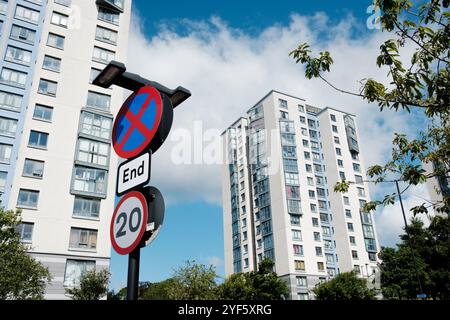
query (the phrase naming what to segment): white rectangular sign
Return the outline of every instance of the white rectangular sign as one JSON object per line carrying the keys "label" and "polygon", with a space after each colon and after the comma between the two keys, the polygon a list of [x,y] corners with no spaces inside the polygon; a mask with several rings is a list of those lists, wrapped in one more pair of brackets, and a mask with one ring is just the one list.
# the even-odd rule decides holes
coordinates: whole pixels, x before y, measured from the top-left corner
{"label": "white rectangular sign", "polygon": [[147,184],[150,180],[150,153],[146,153],[132,160],[123,163],[118,167],[117,184],[116,192],[119,196],[125,193],[125,192],[138,186]]}

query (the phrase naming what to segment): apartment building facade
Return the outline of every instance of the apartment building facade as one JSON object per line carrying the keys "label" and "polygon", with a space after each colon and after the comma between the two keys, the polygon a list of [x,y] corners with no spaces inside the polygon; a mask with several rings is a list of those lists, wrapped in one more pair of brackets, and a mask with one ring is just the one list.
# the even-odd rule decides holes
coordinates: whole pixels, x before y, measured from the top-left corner
{"label": "apartment building facade", "polygon": [[30,254],[47,266],[52,273],[53,279],[46,291],[46,299],[66,299],[65,288],[77,285],[80,274],[85,270],[108,268],[110,259],[109,221],[113,211],[115,196],[115,173],[118,160],[110,145],[113,118],[124,99],[124,92],[120,89],[103,89],[92,85],[92,81],[110,60],[126,61],[132,0],[0,0],[0,51],[1,55],[0,66],[0,178],[1,206],[7,209],[21,209],[23,223],[18,229],[23,241],[30,245]]}
{"label": "apartment building facade", "polygon": [[[354,270],[364,278],[375,279],[378,274],[377,257],[379,246],[372,214],[360,212],[360,208],[370,199],[368,186],[365,182],[365,168],[360,146],[355,116],[332,108],[321,109],[309,105],[302,99],[272,90],[243,116],[230,126],[222,135],[224,146],[225,164],[223,168],[223,205],[225,268],[226,275],[254,270],[265,256],[275,261],[275,271],[287,282],[290,289],[290,299],[297,300],[313,299],[312,290],[317,283],[328,280],[339,273]],[[345,194],[333,192],[335,183],[344,177],[355,182]]]}

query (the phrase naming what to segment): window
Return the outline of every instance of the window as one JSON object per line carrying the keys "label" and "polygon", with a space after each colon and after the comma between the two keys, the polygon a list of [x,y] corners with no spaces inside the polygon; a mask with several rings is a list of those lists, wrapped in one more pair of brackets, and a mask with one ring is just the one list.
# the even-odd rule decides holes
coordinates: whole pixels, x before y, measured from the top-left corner
{"label": "window", "polygon": [[360,187],[357,187],[358,192],[358,196],[363,197],[365,197],[365,189]]}
{"label": "window", "polygon": [[315,152],[313,152],[313,160],[317,162],[320,162],[321,160],[320,154]]}
{"label": "window", "polygon": [[306,124],[306,118],[304,116],[300,116],[299,119],[300,123],[305,124]]}
{"label": "window", "polygon": [[114,60],[115,56],[115,52],[105,49],[98,47],[94,47],[93,56],[93,60],[97,62],[107,64],[112,60]]}
{"label": "window", "polygon": [[13,137],[16,135],[17,125],[17,120],[1,117],[0,118],[0,135],[8,136],[9,137]]}
{"label": "window", "polygon": [[311,148],[317,150],[319,150],[319,146],[318,142],[312,141],[311,142]]}
{"label": "window", "polygon": [[331,121],[336,122],[336,116],[332,114],[330,114]]}
{"label": "window", "polygon": [[314,232],[313,234],[315,242],[316,241],[320,241],[321,237],[320,239],[320,233],[318,232]]}
{"label": "window", "polygon": [[302,140],[302,141],[304,147],[308,147],[309,145],[309,144],[308,140]]}
{"label": "window", "polygon": [[242,221],[242,226],[244,229],[247,225],[247,220],[245,217]]}
{"label": "window", "polygon": [[341,171],[339,171],[339,175],[342,180],[346,179],[345,172]]}
{"label": "window", "polygon": [[337,126],[333,125],[332,126],[332,130],[334,133],[338,133],[338,131]]}
{"label": "window", "polygon": [[53,12],[52,14],[51,21],[52,24],[67,28],[68,24],[68,16],[57,12]]}
{"label": "window", "polygon": [[74,191],[85,192],[94,194],[105,195],[106,193],[106,185],[107,171],[103,170],[90,168],[79,166],[75,166],[75,174],[74,178],[73,187]]}
{"label": "window", "polygon": [[70,7],[71,3],[72,0],[55,0],[55,3],[60,4],[64,6]]}
{"label": "window", "polygon": [[310,209],[312,213],[316,213],[317,211],[317,205],[315,204],[310,204]]}
{"label": "window", "polygon": [[77,160],[88,163],[90,163],[104,166],[108,166],[108,161],[110,150],[110,145],[105,143],[95,141],[82,138],[80,138],[78,143],[78,147]]}
{"label": "window", "polygon": [[355,163],[353,163],[353,167],[354,171],[359,172],[361,172],[361,169],[359,164]]}
{"label": "window", "polygon": [[323,222],[327,222],[325,223],[329,222],[329,218],[327,213],[320,213],[320,220]]}
{"label": "window", "polygon": [[82,274],[88,271],[91,271],[95,269],[95,261],[72,260],[68,259],[66,265],[64,280],[64,286],[74,287],[79,285],[79,281]]}
{"label": "window", "polygon": [[359,157],[358,153],[352,152],[351,155],[353,160],[359,161]]}
{"label": "window", "polygon": [[53,108],[51,107],[46,106],[37,104],[35,107],[33,115],[33,119],[47,121],[47,122],[51,122],[52,120]]}
{"label": "window", "polygon": [[308,119],[308,126],[312,128],[316,128],[316,122],[314,120],[310,119]]}
{"label": "window", "polygon": [[296,226],[300,226],[300,215],[294,214],[290,214],[290,219],[291,225]]}
{"label": "window", "polygon": [[339,167],[343,167],[344,166],[343,162],[344,161],[339,159],[338,158],[337,163]]}
{"label": "window", "polygon": [[40,79],[38,90],[38,93],[52,96],[56,96],[57,87],[57,83],[56,82],[44,79]]}
{"label": "window", "polygon": [[20,26],[16,25],[13,25],[11,30],[10,37],[10,38],[32,44],[34,43],[36,34],[36,31]]}
{"label": "window", "polygon": [[285,173],[285,183],[289,185],[298,185],[299,183],[299,175],[296,173]]}
{"label": "window", "polygon": [[243,234],[243,239],[244,241],[247,240],[247,231],[244,231]]}
{"label": "window", "polygon": [[119,25],[119,14],[107,9],[103,8],[104,7],[99,7],[98,15],[98,19],[115,25]]}
{"label": "window", "polygon": [[297,160],[293,159],[283,159],[284,169],[285,172],[289,172],[298,173],[298,169]]}
{"label": "window", "polygon": [[281,141],[282,145],[294,145],[296,144],[295,139],[295,135],[293,134],[282,133],[281,136]]}
{"label": "window", "polygon": [[322,262],[317,262],[317,265],[318,271],[325,271],[324,263]]}
{"label": "window", "polygon": [[310,137],[314,139],[318,139],[318,136],[317,131],[313,130],[309,130],[309,133]]}
{"label": "window", "polygon": [[295,270],[304,271],[305,269],[305,264],[303,260],[296,260],[294,261],[295,263]]}
{"label": "window", "polygon": [[334,141],[336,144],[340,144],[340,142],[339,137],[334,137]]}
{"label": "window", "polygon": [[356,245],[356,240],[354,236],[349,236],[349,240],[351,245]]}
{"label": "window", "polygon": [[320,247],[315,247],[316,256],[322,256],[323,254],[322,248]]}
{"label": "window", "polygon": [[331,236],[331,229],[328,227],[322,227],[322,231],[323,235],[330,236]]}
{"label": "window", "polygon": [[59,58],[54,57],[46,55],[45,56],[43,62],[43,69],[49,70],[51,71],[60,72],[61,63],[61,59]]}
{"label": "window", "polygon": [[23,171],[23,176],[31,177],[36,178],[41,178],[43,177],[44,165],[44,161],[40,161],[31,159],[25,159]]}
{"label": "window", "polygon": [[308,190],[309,198],[313,199],[314,197],[315,199],[315,191],[311,190]]}
{"label": "window", "polygon": [[333,254],[325,254],[327,264],[328,263],[334,263],[335,261],[334,262],[334,258]]}
{"label": "window", "polygon": [[0,3],[0,13],[5,14],[7,11],[8,4],[7,0],[1,0]]}
{"label": "window", "polygon": [[280,124],[280,132],[285,133],[295,133],[294,124],[294,122],[292,121],[280,121],[279,126]]}
{"label": "window", "polygon": [[18,5],[16,9],[15,16],[15,18],[28,21],[29,22],[35,24],[37,24],[39,19],[39,12],[35,10]]}
{"label": "window", "polygon": [[304,110],[304,106],[300,105],[298,105],[298,111],[300,112],[304,112],[302,113],[306,112]]}
{"label": "window", "polygon": [[[325,249],[329,249],[329,250],[333,249],[333,244],[331,240],[324,240],[324,245]],[[331,260],[334,261],[334,260],[335,259]],[[327,254],[326,256],[328,256]]]}
{"label": "window", "polygon": [[307,177],[307,184],[310,186],[314,186],[314,179],[311,177]]}
{"label": "window", "polygon": [[65,37],[56,34],[50,33],[49,34],[47,42],[47,45],[53,47],[60,49],[64,49],[65,39]]}
{"label": "window", "polygon": [[49,134],[47,133],[31,130],[28,143],[28,146],[32,147],[43,148],[47,148]]}
{"label": "window", "polygon": [[35,208],[37,208],[38,201],[39,195],[39,191],[20,189],[19,192],[17,204],[18,207]]}
{"label": "window", "polygon": [[308,130],[305,128],[301,128],[301,131],[302,135],[307,136],[308,136]]}
{"label": "window", "polygon": [[318,218],[312,218],[312,223],[313,227],[319,227],[319,222]]}
{"label": "window", "polygon": [[248,268],[249,266],[249,260],[250,259],[246,258],[244,260],[244,268]]}
{"label": "window", "polygon": [[363,180],[362,176],[356,175],[355,176],[355,182],[358,184],[363,184]]}
{"label": "window", "polygon": [[300,293],[296,294],[298,295],[298,300],[300,300],[304,301],[309,300],[309,294],[307,293]]}
{"label": "window", "polygon": [[366,224],[372,224],[372,221],[371,214],[366,212],[361,212],[361,218],[363,223]]}
{"label": "window", "polygon": [[296,277],[296,282],[297,286],[306,287],[307,287],[307,277],[303,276],[298,276],[300,277]]}
{"label": "window", "polygon": [[93,68],[91,68],[90,76],[89,81],[89,83],[92,83],[96,77],[100,74],[101,70]]}
{"label": "window", "polygon": [[322,198],[326,196],[325,191],[325,189],[321,188],[316,188],[317,195],[320,197],[322,197]]}
{"label": "window", "polygon": [[301,241],[302,239],[301,231],[299,230],[292,230],[292,239],[294,240]]}
{"label": "window", "polygon": [[117,44],[117,37],[118,33],[115,31],[99,26],[97,26],[96,33],[96,40],[97,40],[105,42],[112,44]]}
{"label": "window", "polygon": [[340,148],[336,148],[336,153],[338,156],[342,156],[342,153]]}
{"label": "window", "polygon": [[[300,191],[299,186],[286,186],[286,195],[288,199],[299,199],[300,197]],[[266,179],[265,181],[267,181]]]}
{"label": "window", "polygon": [[369,252],[368,254],[369,260],[375,262],[377,261],[376,254],[377,253]]}
{"label": "window", "polygon": [[22,96],[15,94],[7,92],[0,91],[0,107],[8,110],[20,112],[22,99]]}
{"label": "window", "polygon": [[312,172],[312,166],[310,164],[306,164],[305,167],[306,171],[308,172]]}
{"label": "window", "polygon": [[354,259],[358,259],[358,254],[356,250],[352,250],[352,258]]}
{"label": "window", "polygon": [[34,225],[33,223],[28,223],[24,222],[16,226],[15,229],[16,233],[18,233],[20,237],[20,240],[23,242],[31,243],[32,241],[32,237]]}
{"label": "window", "polygon": [[6,144],[0,143],[0,162],[2,163],[9,164],[10,162],[11,155],[12,149],[12,145],[8,145]]}
{"label": "window", "polygon": [[349,198],[345,196],[343,198],[345,206],[346,205],[350,205],[349,200]]}
{"label": "window", "polygon": [[72,227],[71,229],[70,238],[69,248],[76,249],[96,249],[97,241],[97,230],[84,229],[80,228],[76,228]]}
{"label": "window", "polygon": [[301,245],[293,245],[294,256],[295,255],[299,256],[303,256],[304,252],[303,254],[303,246]]}
{"label": "window", "polygon": [[363,229],[363,231],[364,237],[369,238],[375,238],[375,233],[374,235],[373,227],[370,225],[362,225]]}
{"label": "window", "polygon": [[283,157],[288,158],[296,158],[296,147],[290,146],[283,146]]}
{"label": "window", "polygon": [[319,204],[319,208],[322,209],[327,209],[327,205],[325,201],[319,200],[318,202]]}
{"label": "window", "polygon": [[10,46],[8,46],[6,52],[5,60],[7,61],[25,65],[29,66],[31,62],[32,55],[31,51],[26,50]]}
{"label": "window", "polygon": [[108,95],[106,95],[90,91],[88,92],[87,105],[87,106],[104,110],[109,111],[111,97]]}
{"label": "window", "polygon": [[347,218],[352,218],[351,210],[347,209],[345,209],[345,213]]}
{"label": "window", "polygon": [[289,108],[288,107],[287,101],[282,99],[279,99],[279,107],[285,109]]}
{"label": "window", "polygon": [[310,152],[305,151],[304,153],[304,157],[306,160],[310,160],[311,159],[311,155]]}
{"label": "window", "polygon": [[324,185],[325,181],[324,183],[324,178],[319,176],[315,176],[316,180],[316,184],[320,185]]}
{"label": "window", "polygon": [[0,192],[2,192],[2,194],[5,190],[6,183],[7,177],[7,172],[3,171],[0,171]]}
{"label": "window", "polygon": [[358,265],[354,265],[354,271],[358,274],[360,274],[361,270],[360,272],[360,266]]}
{"label": "window", "polygon": [[322,171],[322,166],[317,164],[314,164],[314,168],[315,172],[322,172],[323,170]]}
{"label": "window", "polygon": [[108,117],[86,111],[82,111],[80,124],[81,126],[80,131],[85,134],[96,137],[108,140],[111,138],[112,124],[112,119]]}
{"label": "window", "polygon": [[352,232],[354,231],[353,223],[347,223],[348,230]]}
{"label": "window", "polygon": [[26,83],[27,74],[19,71],[6,68],[3,68],[0,75],[0,81],[4,83],[12,86],[16,86],[22,88],[24,88]]}

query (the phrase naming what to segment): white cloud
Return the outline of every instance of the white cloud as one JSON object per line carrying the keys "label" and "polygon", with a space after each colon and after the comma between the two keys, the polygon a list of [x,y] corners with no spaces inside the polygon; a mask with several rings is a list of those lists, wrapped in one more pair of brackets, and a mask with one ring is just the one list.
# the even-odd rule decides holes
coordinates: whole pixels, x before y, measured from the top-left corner
{"label": "white cloud", "polygon": [[[365,162],[367,166],[377,163],[381,163],[389,157],[391,141],[395,131],[415,133],[416,129],[408,114],[388,111],[380,113],[376,106],[368,105],[358,98],[339,94],[319,80],[306,80],[303,75],[303,68],[295,63],[287,54],[301,42],[308,42],[314,50],[330,50],[335,61],[332,72],[327,76],[331,81],[348,90],[359,91],[359,79],[370,77],[385,79],[387,71],[376,68],[375,60],[381,41],[387,37],[376,29],[362,38],[355,38],[352,34],[355,28],[362,28],[349,16],[336,25],[331,24],[324,13],[308,17],[293,14],[287,26],[277,25],[270,27],[253,37],[240,30],[230,28],[224,21],[216,17],[203,21],[182,20],[183,35],[178,35],[170,25],[161,26],[160,32],[147,39],[135,22],[131,29],[129,46],[128,69],[170,87],[181,85],[191,90],[193,96],[175,111],[174,123],[171,135],[162,148],[154,155],[152,167],[152,183],[160,188],[169,202],[176,201],[180,202],[200,200],[221,204],[221,167],[217,165],[173,165],[170,157],[176,142],[171,140],[178,133],[194,131],[194,122],[201,120],[204,130],[211,128],[222,131],[272,89],[278,90],[304,98],[310,103],[321,107],[330,106],[356,114],[358,119]],[[389,237],[383,232],[383,237]]]}
{"label": "white cloud", "polygon": [[[404,221],[400,203],[401,202],[397,201],[394,205],[385,207],[375,214],[377,218],[376,224],[378,235],[381,240],[383,246],[387,246],[394,247],[400,240],[399,235],[404,233]],[[425,185],[421,185],[416,187],[411,187],[402,197],[407,223],[409,224],[413,215],[410,210],[412,208],[426,202],[424,199],[431,199]],[[422,214],[415,216],[424,222],[425,226],[429,226],[429,221],[425,215]]]}
{"label": "white cloud", "polygon": [[206,260],[207,265],[211,265],[217,268],[221,267],[223,265],[223,261],[220,257],[214,256],[210,256],[212,257],[207,257]]}

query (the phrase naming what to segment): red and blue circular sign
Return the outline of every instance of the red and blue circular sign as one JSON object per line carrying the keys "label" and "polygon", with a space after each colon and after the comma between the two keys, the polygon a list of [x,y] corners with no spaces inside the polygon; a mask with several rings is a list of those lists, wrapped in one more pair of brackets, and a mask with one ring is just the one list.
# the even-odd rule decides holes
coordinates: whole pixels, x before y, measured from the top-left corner
{"label": "red and blue circular sign", "polygon": [[141,88],[127,99],[121,108],[114,123],[112,135],[112,140],[114,149],[118,156],[124,158],[131,158],[137,156],[148,147],[156,133],[161,122],[163,107],[161,95],[154,87],[146,86]]}

